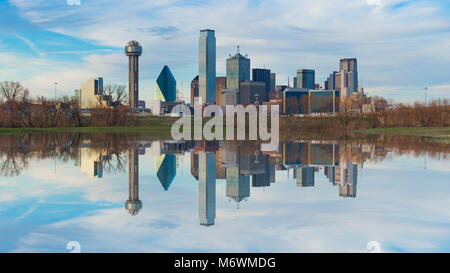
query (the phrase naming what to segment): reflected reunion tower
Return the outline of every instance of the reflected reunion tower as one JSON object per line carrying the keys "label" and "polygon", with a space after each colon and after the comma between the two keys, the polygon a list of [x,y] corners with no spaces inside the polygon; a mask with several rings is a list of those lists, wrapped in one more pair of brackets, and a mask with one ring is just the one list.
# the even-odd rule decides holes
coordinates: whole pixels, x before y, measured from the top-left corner
{"label": "reflected reunion tower", "polygon": [[129,104],[131,108],[138,109],[139,91],[139,64],[138,59],[140,55],[141,57],[142,51],[142,46],[136,41],[130,41],[125,48],[125,53],[129,58]]}

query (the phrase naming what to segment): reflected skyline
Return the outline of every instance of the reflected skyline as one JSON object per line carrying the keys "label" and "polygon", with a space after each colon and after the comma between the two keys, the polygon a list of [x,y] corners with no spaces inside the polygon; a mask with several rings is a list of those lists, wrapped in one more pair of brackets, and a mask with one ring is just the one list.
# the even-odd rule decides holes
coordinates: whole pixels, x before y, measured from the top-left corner
{"label": "reflected skyline", "polygon": [[[136,225],[141,230],[159,228],[172,237],[184,230],[191,232],[198,227],[207,236],[223,242],[222,247],[216,246],[213,250],[240,249],[224,247],[227,241],[233,242],[237,248],[244,239],[212,234],[217,231],[232,228],[231,224],[244,228],[257,229],[261,232],[253,234],[244,231],[250,243],[269,235],[275,246],[282,242],[286,245],[294,243],[282,238],[290,229],[301,230],[306,222],[318,228],[329,226],[342,232],[350,232],[358,222],[355,213],[370,213],[366,217],[360,214],[361,221],[378,225],[386,221],[403,222],[414,214],[416,222],[424,217],[428,219],[433,212],[421,208],[409,209],[418,205],[418,198],[427,204],[426,197],[440,200],[433,209],[435,214],[442,214],[445,202],[440,196],[446,191],[447,184],[443,180],[423,182],[425,173],[437,179],[446,175],[433,168],[438,162],[444,167],[449,159],[447,150],[427,143],[406,147],[405,140],[398,143],[323,141],[302,140],[281,143],[276,151],[262,152],[258,142],[155,141],[129,137],[125,138],[105,136],[95,138],[81,134],[38,139],[19,140],[6,137],[0,146],[0,202],[4,202],[0,220],[0,226],[4,231],[7,218],[14,214],[15,220],[7,222],[7,226],[34,221],[48,221],[49,227],[64,220],[91,218],[89,223],[96,224],[97,213],[115,213],[109,221],[112,230],[116,221]],[[393,218],[399,205],[390,205],[405,199],[406,219]],[[397,185],[403,179],[412,180],[404,168],[415,171],[419,183],[404,181],[402,186]],[[50,183],[56,187],[44,194],[41,183]],[[444,217],[426,224],[437,228]],[[5,203],[15,192],[20,193],[13,203]],[[386,234],[389,225],[381,224],[379,234]],[[268,245],[257,249],[269,251],[276,249]],[[62,194],[62,188],[75,193],[69,196]],[[201,250],[192,244],[183,249]],[[398,175],[389,170],[394,167],[401,170]],[[40,196],[29,204],[29,196]],[[415,224],[404,224],[412,232]],[[18,234],[12,230],[3,232],[8,235]],[[150,236],[138,232],[133,236]],[[30,171],[37,174],[31,180]],[[427,156],[427,170],[423,157]],[[115,236],[122,236],[119,228]],[[320,233],[311,236],[317,240]],[[92,233],[99,228],[93,227]],[[357,239],[348,239],[353,243]]]}
{"label": "reflected skyline", "polygon": [[[155,166],[156,176],[164,191],[168,191],[177,174],[178,163],[177,155],[190,154],[190,172],[193,178],[198,181],[198,212],[201,225],[210,226],[215,224],[216,212],[216,180],[225,180],[226,186],[226,198],[234,201],[237,209],[241,201],[251,200],[251,188],[270,188],[272,183],[276,183],[276,172],[280,173],[285,172],[289,181],[293,182],[299,188],[315,188],[316,174],[320,173],[327,178],[331,185],[337,187],[337,195],[344,198],[356,198],[357,194],[358,174],[358,169],[363,170],[364,162],[372,159],[383,160],[387,153],[386,149],[373,145],[366,144],[356,145],[343,145],[333,141],[329,142],[305,141],[281,143],[277,151],[265,152],[260,151],[260,144],[255,142],[203,141],[141,141],[137,143],[130,142],[121,153],[128,153],[129,196],[124,206],[131,215],[137,215],[142,208],[142,202],[139,197],[139,156],[146,155],[146,148],[151,148],[155,159]],[[83,140],[76,149],[77,153],[74,166],[80,166],[80,171],[90,177],[101,179],[103,175],[103,167],[108,164],[112,170],[118,169],[111,164],[113,158],[120,158],[122,155],[93,147],[90,141]],[[123,164],[122,160],[117,160],[117,165]]]}

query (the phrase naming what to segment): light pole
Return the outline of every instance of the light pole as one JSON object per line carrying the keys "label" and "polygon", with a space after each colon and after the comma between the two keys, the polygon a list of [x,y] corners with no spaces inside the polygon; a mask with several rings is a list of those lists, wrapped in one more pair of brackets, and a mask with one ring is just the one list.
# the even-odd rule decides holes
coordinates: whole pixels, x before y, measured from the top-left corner
{"label": "light pole", "polygon": [[54,94],[55,92],[54,97],[56,103],[56,94],[57,86],[58,82],[54,82],[55,89],[53,90],[55,90],[54,92]]}
{"label": "light pole", "polygon": [[427,93],[428,87],[424,87],[425,95],[425,106],[427,106]]}

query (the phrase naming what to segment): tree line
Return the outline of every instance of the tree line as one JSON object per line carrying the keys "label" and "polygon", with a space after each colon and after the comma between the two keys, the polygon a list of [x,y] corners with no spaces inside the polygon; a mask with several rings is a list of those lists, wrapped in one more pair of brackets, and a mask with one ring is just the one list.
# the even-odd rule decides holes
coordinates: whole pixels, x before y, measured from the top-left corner
{"label": "tree line", "polygon": [[108,104],[103,103],[99,95],[98,102],[90,111],[86,112],[81,110],[78,100],[74,97],[70,98],[67,96],[51,99],[40,97],[31,99],[29,90],[21,85],[21,83],[12,81],[0,82],[0,127],[13,128],[39,128],[62,127],[101,126],[113,126],[134,125],[134,120],[133,115],[130,115],[132,109],[126,104],[127,98],[124,85],[105,85],[103,98],[106,95],[109,99]]}

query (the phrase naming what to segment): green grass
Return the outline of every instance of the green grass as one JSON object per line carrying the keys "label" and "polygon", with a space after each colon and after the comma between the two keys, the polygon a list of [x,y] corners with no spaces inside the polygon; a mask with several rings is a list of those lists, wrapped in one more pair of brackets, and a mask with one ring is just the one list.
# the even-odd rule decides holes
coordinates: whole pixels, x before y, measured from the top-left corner
{"label": "green grass", "polygon": [[44,128],[0,128],[0,134],[6,135],[11,134],[19,134],[42,133],[122,133],[141,134],[170,135],[171,126],[122,126],[120,127],[66,127]]}
{"label": "green grass", "polygon": [[392,135],[413,136],[419,136],[430,137],[433,141],[446,144],[450,144],[450,127],[400,127],[398,128],[377,128],[362,130],[356,130],[355,132],[370,134],[381,134]]}

